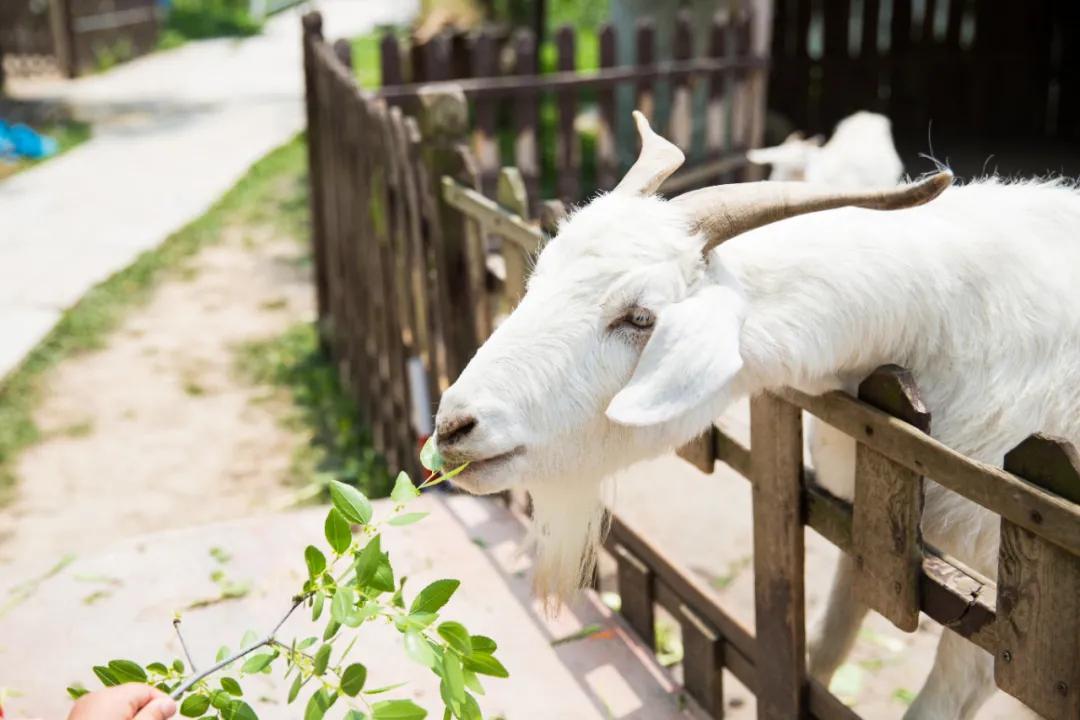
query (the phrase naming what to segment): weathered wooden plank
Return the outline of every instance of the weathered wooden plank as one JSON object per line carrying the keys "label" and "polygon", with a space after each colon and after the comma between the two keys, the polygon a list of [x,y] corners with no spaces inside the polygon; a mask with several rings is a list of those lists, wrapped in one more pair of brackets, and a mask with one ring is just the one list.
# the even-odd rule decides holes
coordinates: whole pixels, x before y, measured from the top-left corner
{"label": "weathered wooden plank", "polygon": [[[508,314],[525,295],[526,274],[529,261],[528,252],[518,244],[503,239],[501,244],[502,256],[506,267],[505,290],[505,305],[502,310]],[[528,196],[524,181],[519,170],[513,167],[505,167],[499,172],[496,198],[499,205],[520,217],[528,211]]]}
{"label": "weathered wooden plank", "polygon": [[[891,460],[860,442],[856,450],[853,532],[853,551],[856,569],[854,584],[856,595],[861,601],[881,614],[903,631],[912,632],[917,629],[919,616],[919,573],[921,566],[920,526],[923,504],[922,476]],[[930,417],[920,397],[914,380],[908,371],[895,365],[886,365],[874,371],[859,387],[858,394],[860,400],[907,423],[924,432],[930,432]]]}
{"label": "weathered wooden plank", "polygon": [[552,237],[557,234],[559,225],[565,219],[567,212],[565,205],[562,201],[555,199],[543,201],[540,208],[540,216],[539,218],[541,229],[547,236]]}
{"label": "weathered wooden plank", "polygon": [[807,711],[804,599],[804,537],[802,525],[802,438],[801,415],[797,407],[767,392],[751,400],[751,436],[753,472],[754,557],[756,636],[760,648],[767,648],[769,662],[758,665],[758,717],[764,720],[787,720],[804,717]]}
{"label": "weathered wooden plank", "polygon": [[[572,89],[562,89],[556,95],[556,102],[558,110],[558,128],[556,140],[556,155],[557,192],[560,199],[567,203],[575,202],[579,195],[580,147],[575,127],[575,120],[577,112],[577,98],[576,91]],[[558,56],[557,65],[560,72],[574,71],[576,64],[575,30],[566,24],[557,30],[555,40]]]}
{"label": "weathered wooden plank", "polygon": [[676,452],[679,457],[698,468],[701,472],[709,474],[713,472],[716,458],[715,435],[712,427],[711,427],[693,440],[677,449]]}
{"label": "weathered wooden plank", "polygon": [[635,54],[638,80],[635,86],[635,108],[640,111],[652,122],[654,118],[655,110],[654,83],[653,78],[644,73],[656,63],[655,46],[655,27],[653,21],[649,18],[639,18],[636,25],[635,42],[636,49]]}
{"label": "weathered wooden plank", "polygon": [[[706,144],[707,152],[716,154],[728,151],[731,147],[729,103],[727,97],[730,84],[730,72],[716,72],[709,75],[709,95],[706,114]],[[711,58],[722,60],[727,59],[728,49],[728,36],[727,15],[718,13],[713,17],[710,31],[708,53]],[[721,174],[718,179],[727,179]]]}
{"label": "weathered wooden plank", "polygon": [[867,444],[891,459],[923,475],[934,478],[935,482],[1040,535],[1074,554],[1080,554],[1080,507],[1000,469],[970,459],[906,424],[839,392],[832,392],[819,396],[810,396],[790,388],[781,391],[780,395],[845,433]]}
{"label": "weathered wooden plank", "polygon": [[405,80],[402,67],[402,52],[397,36],[392,32],[384,32],[380,40],[380,59],[381,87],[389,87],[404,84]]}
{"label": "weathered wooden plank", "polygon": [[[473,139],[472,144],[482,179],[482,191],[489,196],[493,196],[495,189],[495,176],[500,164],[498,143],[496,135],[496,102],[490,98],[478,98],[474,103]],[[472,77],[491,77],[497,73],[497,64],[495,40],[492,30],[481,28],[473,38],[470,49],[470,72]]]}
{"label": "weathered wooden plank", "polygon": [[530,77],[537,78],[538,66],[536,41],[532,32],[526,29],[521,29],[515,34],[513,43],[515,56],[514,70],[517,76],[513,85],[514,89],[514,164],[521,172],[529,194],[530,207],[539,202],[539,178],[538,115],[537,95],[526,90],[517,91],[520,83]]}
{"label": "weathered wooden plank", "polygon": [[688,693],[714,718],[724,718],[723,673],[723,641],[716,630],[700,617],[687,605],[682,604],[678,618],[680,623],[684,655],[682,663],[683,671],[683,684]]}
{"label": "weathered wooden plank", "polygon": [[[692,134],[693,122],[691,103],[691,77],[683,77],[674,82],[671,111],[668,127],[667,137],[685,152],[689,152]],[[693,56],[691,22],[689,11],[683,10],[678,13],[673,38],[673,58],[678,61],[688,60]]]}
{"label": "weathered wooden plank", "polygon": [[[995,656],[995,679],[999,687],[1013,695],[1050,720],[1074,720],[1080,717],[1080,557],[1048,542],[1033,532],[1004,519],[1001,524],[997,596],[999,650]],[[1040,484],[1044,482],[1070,493],[1074,500],[1080,503],[1080,461],[1074,448],[1066,442],[1033,435],[1005,456],[1005,469],[1016,474],[1031,472],[1025,479]]]}
{"label": "weathered wooden plank", "polygon": [[[597,169],[597,183],[600,190],[611,190],[618,182],[618,160],[615,147],[615,94],[614,85],[597,89],[597,107],[599,123],[597,133],[596,157]],[[608,23],[601,28],[599,35],[600,68],[609,68],[616,66],[616,36],[614,28]]]}
{"label": "weathered wooden plank", "polygon": [[443,176],[447,176],[470,188],[476,187],[476,167],[470,167],[470,156],[462,151],[468,132],[468,109],[463,94],[443,88],[420,92],[420,128],[426,143],[424,155],[430,182],[437,183],[433,189],[437,199],[440,237],[439,248],[440,260],[438,271],[444,279],[456,279],[447,288],[446,298],[449,304],[441,310],[443,317],[442,328],[445,335],[448,373],[451,381],[457,377],[478,346],[475,314],[479,298],[473,297],[476,289],[468,279],[472,273],[468,218],[442,199],[440,188]]}
{"label": "weathered wooden plank", "polygon": [[617,563],[617,585],[621,601],[620,612],[631,626],[642,638],[650,648],[655,647],[654,590],[654,577],[651,569],[623,545],[615,545],[615,556]]}
{"label": "weathered wooden plank", "polygon": [[307,155],[310,181],[309,204],[316,299],[316,307],[320,340],[326,349],[325,327],[329,320],[328,291],[326,252],[326,233],[323,209],[324,199],[323,169],[322,165],[323,151],[321,145],[325,140],[325,124],[322,116],[323,102],[319,94],[318,69],[313,45],[322,41],[322,16],[316,12],[310,12],[303,16],[303,45],[305,88],[305,107],[307,123]]}
{"label": "weathered wooden plank", "polygon": [[444,179],[442,185],[442,197],[450,205],[474,217],[481,222],[491,231],[515,243],[528,252],[536,252],[542,241],[541,233],[532,225],[519,216],[503,212],[495,202],[479,193],[451,179]]}

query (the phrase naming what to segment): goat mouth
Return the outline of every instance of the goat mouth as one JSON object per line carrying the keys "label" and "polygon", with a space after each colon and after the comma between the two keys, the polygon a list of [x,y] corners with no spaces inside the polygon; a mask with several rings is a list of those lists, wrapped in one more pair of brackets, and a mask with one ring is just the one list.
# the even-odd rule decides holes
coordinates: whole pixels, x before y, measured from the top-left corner
{"label": "goat mouth", "polygon": [[471,471],[475,469],[488,469],[524,454],[525,450],[524,446],[517,446],[512,450],[485,458],[481,458],[468,461],[468,466],[462,473]]}

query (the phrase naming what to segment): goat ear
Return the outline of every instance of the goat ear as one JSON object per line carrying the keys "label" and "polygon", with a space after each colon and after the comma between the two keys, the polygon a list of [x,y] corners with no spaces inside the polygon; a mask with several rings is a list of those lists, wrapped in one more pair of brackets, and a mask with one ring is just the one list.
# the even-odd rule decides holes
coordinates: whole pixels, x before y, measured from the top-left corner
{"label": "goat ear", "polygon": [[747,159],[752,163],[760,165],[780,165],[786,167],[792,167],[796,166],[805,169],[811,156],[820,149],[818,144],[808,140],[801,140],[793,141],[789,140],[783,144],[766,148],[751,149],[747,151]]}
{"label": "goat ear", "polygon": [[666,422],[684,416],[707,403],[714,404],[718,394],[724,392],[743,365],[739,347],[745,300],[732,288],[716,285],[704,288],[685,300],[670,306],[660,314],[651,337],[645,347],[630,382],[613,398],[606,411],[608,417],[621,425],[647,426]]}

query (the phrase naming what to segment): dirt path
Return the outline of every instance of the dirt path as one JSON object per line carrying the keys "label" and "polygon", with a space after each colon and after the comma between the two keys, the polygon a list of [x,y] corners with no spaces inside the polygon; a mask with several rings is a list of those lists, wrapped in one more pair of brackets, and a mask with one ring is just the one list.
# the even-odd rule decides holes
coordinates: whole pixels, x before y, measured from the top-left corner
{"label": "dirt path", "polygon": [[313,300],[304,248],[294,239],[264,225],[244,229],[226,226],[220,243],[201,251],[159,286],[148,303],[134,310],[109,337],[105,349],[66,360],[46,377],[46,391],[35,417],[45,439],[22,453],[16,470],[20,480],[14,501],[0,511],[0,571],[4,586],[40,574],[68,553],[88,554],[118,540],[158,530],[183,527],[253,514],[285,505],[296,490],[290,486],[290,466],[296,447],[307,439],[282,424],[289,405],[270,390],[245,383],[234,369],[238,344],[281,335],[290,325],[311,319]]}

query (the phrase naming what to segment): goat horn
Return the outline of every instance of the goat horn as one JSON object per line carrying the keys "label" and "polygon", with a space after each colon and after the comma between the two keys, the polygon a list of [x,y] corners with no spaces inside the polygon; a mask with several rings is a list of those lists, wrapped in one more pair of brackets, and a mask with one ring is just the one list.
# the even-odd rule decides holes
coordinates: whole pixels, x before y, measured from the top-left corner
{"label": "goat horn", "polygon": [[642,195],[650,195],[656,192],[665,180],[684,163],[685,157],[682,151],[676,146],[653,131],[644,115],[638,111],[634,111],[633,116],[641,141],[641,151],[638,158],[612,192],[618,193]]}
{"label": "goat horn", "polygon": [[750,230],[794,216],[848,206],[879,210],[894,210],[918,206],[935,198],[951,184],[954,176],[945,170],[917,182],[894,188],[870,191],[839,191],[799,182],[752,182],[709,187],[683,194],[670,201],[686,210],[692,220],[692,232],[705,234],[706,240],[703,253],[707,253],[725,241]]}

